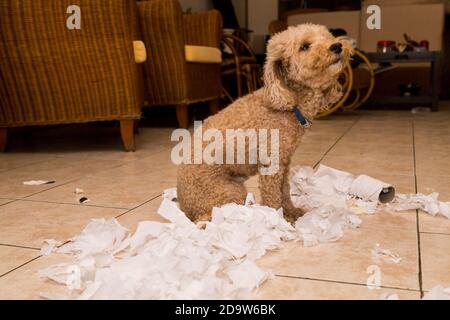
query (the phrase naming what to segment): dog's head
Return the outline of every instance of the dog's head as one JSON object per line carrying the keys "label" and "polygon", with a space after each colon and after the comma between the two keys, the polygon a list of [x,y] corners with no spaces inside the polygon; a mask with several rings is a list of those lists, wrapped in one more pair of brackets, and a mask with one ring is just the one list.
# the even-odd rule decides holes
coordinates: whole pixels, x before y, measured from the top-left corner
{"label": "dog's head", "polygon": [[[274,108],[289,110],[296,105],[296,97],[302,90],[310,88],[322,95],[326,104],[332,103],[339,100],[341,88],[337,80],[338,76],[347,64],[353,50],[349,42],[341,38],[335,38],[324,25],[304,24],[293,27],[272,37],[267,48],[267,59],[264,71],[265,92]],[[318,105],[313,113],[319,112],[325,105]]]}

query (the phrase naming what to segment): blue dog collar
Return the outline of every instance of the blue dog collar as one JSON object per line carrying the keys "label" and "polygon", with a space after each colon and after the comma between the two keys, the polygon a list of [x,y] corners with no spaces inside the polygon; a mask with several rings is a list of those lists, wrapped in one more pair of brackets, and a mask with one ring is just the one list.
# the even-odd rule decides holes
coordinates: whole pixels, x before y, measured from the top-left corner
{"label": "blue dog collar", "polygon": [[304,129],[311,127],[312,123],[312,122],[304,117],[301,112],[298,108],[299,107],[294,107],[293,111],[302,128],[306,128]]}

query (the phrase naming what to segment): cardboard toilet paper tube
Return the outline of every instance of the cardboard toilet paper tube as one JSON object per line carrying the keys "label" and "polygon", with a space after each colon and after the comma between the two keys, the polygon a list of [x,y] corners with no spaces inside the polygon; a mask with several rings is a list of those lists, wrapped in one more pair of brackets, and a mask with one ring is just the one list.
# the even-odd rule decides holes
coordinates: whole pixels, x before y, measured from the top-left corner
{"label": "cardboard toilet paper tube", "polygon": [[381,203],[386,203],[390,202],[394,199],[395,195],[395,191],[394,187],[389,184],[365,175],[359,175],[353,182],[350,189],[350,194],[358,197],[364,200],[377,201]]}

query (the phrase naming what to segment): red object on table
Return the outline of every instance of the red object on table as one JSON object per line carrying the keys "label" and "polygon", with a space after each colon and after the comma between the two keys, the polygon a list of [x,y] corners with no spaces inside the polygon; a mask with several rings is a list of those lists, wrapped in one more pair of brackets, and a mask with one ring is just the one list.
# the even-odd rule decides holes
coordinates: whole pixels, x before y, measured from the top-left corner
{"label": "red object on table", "polygon": [[380,46],[387,46],[394,45],[395,43],[395,41],[389,40],[381,40],[377,42],[377,45]]}
{"label": "red object on table", "polygon": [[389,40],[381,40],[377,42],[377,51],[380,52],[388,52],[393,51],[393,49],[395,45],[395,41]]}
{"label": "red object on table", "polygon": [[428,51],[429,49],[429,41],[425,40],[421,40],[423,41],[420,41],[420,46],[423,47],[425,47]]}

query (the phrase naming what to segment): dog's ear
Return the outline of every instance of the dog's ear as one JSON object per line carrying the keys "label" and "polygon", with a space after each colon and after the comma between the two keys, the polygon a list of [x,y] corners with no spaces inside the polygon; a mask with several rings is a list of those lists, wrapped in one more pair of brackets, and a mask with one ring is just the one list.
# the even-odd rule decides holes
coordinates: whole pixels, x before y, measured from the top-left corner
{"label": "dog's ear", "polygon": [[264,91],[266,96],[269,100],[273,108],[284,110],[291,110],[295,105],[295,97],[292,91],[287,87],[284,67],[281,56],[281,47],[276,47],[273,43],[269,43],[267,60],[264,69]]}

